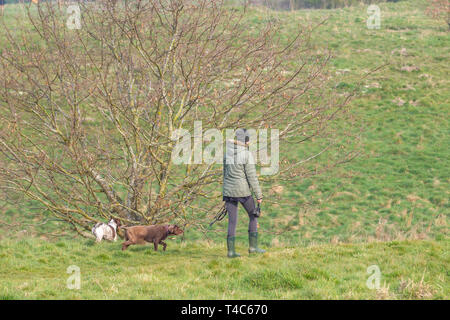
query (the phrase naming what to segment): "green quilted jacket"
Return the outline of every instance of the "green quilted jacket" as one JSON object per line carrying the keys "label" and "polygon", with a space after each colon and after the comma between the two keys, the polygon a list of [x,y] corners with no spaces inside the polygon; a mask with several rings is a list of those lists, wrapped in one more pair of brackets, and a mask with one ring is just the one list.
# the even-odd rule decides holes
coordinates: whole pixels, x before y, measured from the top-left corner
{"label": "green quilted jacket", "polygon": [[254,162],[251,153],[244,147],[227,142],[226,154],[225,154],[223,166],[223,196],[232,197],[243,197],[250,196],[252,190],[257,199],[261,199],[262,195],[257,176]]}

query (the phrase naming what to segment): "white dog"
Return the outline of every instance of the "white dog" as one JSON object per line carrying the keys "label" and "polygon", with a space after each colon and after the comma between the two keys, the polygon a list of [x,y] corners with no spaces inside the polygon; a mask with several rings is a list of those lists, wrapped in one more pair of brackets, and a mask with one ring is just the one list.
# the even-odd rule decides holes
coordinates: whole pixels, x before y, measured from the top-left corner
{"label": "white dog", "polygon": [[98,223],[92,228],[92,232],[96,238],[96,242],[100,242],[103,239],[111,241],[116,241],[117,239],[117,230],[119,226],[120,228],[120,221],[119,221],[115,219],[111,219],[108,224],[102,223]]}

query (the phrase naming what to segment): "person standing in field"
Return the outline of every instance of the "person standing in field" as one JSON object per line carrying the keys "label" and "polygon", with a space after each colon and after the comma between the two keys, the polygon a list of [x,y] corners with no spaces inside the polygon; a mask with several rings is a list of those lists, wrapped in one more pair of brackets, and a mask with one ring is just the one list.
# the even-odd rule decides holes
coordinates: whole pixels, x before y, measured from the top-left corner
{"label": "person standing in field", "polygon": [[254,214],[255,210],[255,203],[251,191],[255,194],[258,203],[261,203],[263,198],[256,172],[254,160],[251,153],[248,149],[250,137],[246,129],[237,129],[235,136],[235,140],[226,141],[226,153],[224,158],[223,175],[223,201],[225,201],[225,207],[228,213],[228,223],[227,246],[228,252],[227,257],[234,258],[241,256],[235,250],[235,235],[237,223],[238,203],[241,203],[245,209],[249,217],[249,225],[248,229],[249,239],[249,253],[264,253],[265,250],[258,248],[257,216]]}

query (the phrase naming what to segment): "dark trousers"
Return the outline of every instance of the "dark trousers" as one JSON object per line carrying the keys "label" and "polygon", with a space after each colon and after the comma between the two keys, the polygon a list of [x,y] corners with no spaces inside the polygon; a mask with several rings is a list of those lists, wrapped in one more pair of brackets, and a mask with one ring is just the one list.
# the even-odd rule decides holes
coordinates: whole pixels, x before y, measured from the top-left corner
{"label": "dark trousers", "polygon": [[223,199],[225,202],[225,207],[228,213],[228,236],[235,236],[237,223],[238,213],[238,203],[240,202],[243,206],[247,213],[249,217],[249,223],[248,232],[257,232],[257,217],[253,213],[255,209],[255,204],[254,200],[252,196],[247,197],[224,197]]}

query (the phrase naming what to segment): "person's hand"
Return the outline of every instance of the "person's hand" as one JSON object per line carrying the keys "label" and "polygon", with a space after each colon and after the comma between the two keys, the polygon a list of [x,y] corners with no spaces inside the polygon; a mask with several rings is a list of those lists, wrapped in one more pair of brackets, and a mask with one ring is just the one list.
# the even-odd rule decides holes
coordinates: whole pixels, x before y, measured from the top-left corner
{"label": "person's hand", "polygon": [[257,201],[260,205],[262,203],[262,199],[257,199]]}

